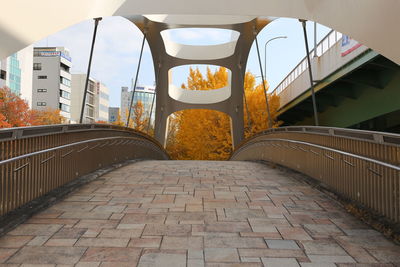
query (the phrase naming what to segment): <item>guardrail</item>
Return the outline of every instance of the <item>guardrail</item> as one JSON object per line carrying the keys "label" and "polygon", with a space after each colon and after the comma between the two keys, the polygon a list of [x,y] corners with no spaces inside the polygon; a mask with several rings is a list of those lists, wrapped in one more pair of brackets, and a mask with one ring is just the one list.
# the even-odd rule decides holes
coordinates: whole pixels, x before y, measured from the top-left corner
{"label": "guardrail", "polygon": [[[324,54],[338,42],[342,39],[342,33],[332,30],[316,45],[318,46],[310,51],[310,57],[318,56],[319,57]],[[307,57],[304,57],[294,68],[281,82],[272,92],[272,94],[279,94],[286,88],[297,78],[305,71],[308,69]]]}
{"label": "guardrail", "polygon": [[316,127],[284,127],[270,130],[259,134],[241,144],[232,154],[231,160],[265,160],[285,166],[305,174],[321,182],[339,194],[360,204],[396,223],[400,223],[400,135],[338,128]]}
{"label": "guardrail", "polygon": [[110,125],[85,124],[87,125],[63,125],[32,127],[28,127],[0,130],[0,146],[1,150],[0,173],[0,216],[4,215],[13,210],[79,177],[104,167],[130,159],[169,159],[168,155],[161,145],[151,137],[147,135],[128,128]]}

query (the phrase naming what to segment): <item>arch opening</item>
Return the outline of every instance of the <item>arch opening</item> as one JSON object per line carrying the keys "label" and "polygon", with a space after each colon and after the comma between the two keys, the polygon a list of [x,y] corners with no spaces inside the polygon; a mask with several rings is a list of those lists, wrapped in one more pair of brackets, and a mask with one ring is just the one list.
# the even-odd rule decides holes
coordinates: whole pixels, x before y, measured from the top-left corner
{"label": "arch opening", "polygon": [[188,60],[212,60],[225,58],[233,55],[235,51],[237,41],[241,33],[233,30],[213,28],[178,28],[176,29],[170,29],[162,31],[161,34],[167,54],[173,57]]}
{"label": "arch opening", "polygon": [[[230,98],[231,94],[231,87],[232,77],[231,70],[219,66],[211,65],[182,65],[169,70],[169,80],[168,93],[170,97],[177,101],[185,103],[196,104],[212,104],[224,101]],[[174,80],[180,81],[181,86],[175,85]],[[177,77],[173,77],[175,73]]]}
{"label": "arch opening", "polygon": [[205,109],[185,109],[171,114],[168,118],[166,149],[173,159],[186,160],[226,160],[232,152],[232,126],[231,117],[227,114],[220,111]]}

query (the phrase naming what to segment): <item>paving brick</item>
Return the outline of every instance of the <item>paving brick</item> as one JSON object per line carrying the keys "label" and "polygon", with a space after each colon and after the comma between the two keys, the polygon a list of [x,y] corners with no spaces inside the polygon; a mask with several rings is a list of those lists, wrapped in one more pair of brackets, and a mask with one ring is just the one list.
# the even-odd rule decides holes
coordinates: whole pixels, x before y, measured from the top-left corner
{"label": "paving brick", "polygon": [[78,261],[85,252],[86,248],[70,247],[24,247],[8,260],[9,263],[20,263],[43,264],[74,264],[78,262]]}
{"label": "paving brick", "polygon": [[80,221],[73,227],[76,228],[88,228],[101,229],[114,228],[118,225],[118,221],[116,220],[87,220],[85,219]]}
{"label": "paving brick", "polygon": [[138,262],[141,250],[142,249],[130,248],[89,248],[86,252],[84,256],[82,257],[81,262],[125,262],[130,263],[134,266]]}
{"label": "paving brick", "polygon": [[153,252],[155,253],[147,253],[141,256],[138,266],[139,267],[160,267],[167,266],[182,267],[186,267],[186,254],[179,253],[158,252],[159,253]]}
{"label": "paving brick", "polygon": [[191,230],[191,225],[167,225],[151,224],[147,224],[143,232],[143,235],[161,235],[182,236],[186,236],[190,234]]}
{"label": "paving brick", "polygon": [[204,243],[205,247],[210,248],[265,248],[267,247],[263,239],[261,238],[236,237],[227,237],[209,236],[205,236],[204,239]]}
{"label": "paving brick", "polygon": [[323,255],[333,255],[344,256],[348,256],[348,255],[344,249],[338,244],[333,240],[315,240],[311,241],[301,241],[301,242],[304,247],[306,254]]}
{"label": "paving brick", "polygon": [[1,237],[0,238],[0,248],[18,248],[23,246],[29,242],[33,237],[34,236],[12,236],[6,235]]}
{"label": "paving brick", "polygon": [[18,251],[18,249],[2,248],[0,248],[0,264],[6,262],[8,258],[12,256],[14,253]]}
{"label": "paving brick", "polygon": [[80,247],[126,247],[129,241],[129,238],[80,238],[76,244],[75,245],[75,246]]}
{"label": "paving brick", "polygon": [[265,240],[269,248],[274,249],[300,249],[296,242],[292,240]]}
{"label": "paving brick", "polygon": [[295,240],[312,240],[312,239],[305,230],[301,227],[278,227],[278,229],[280,233],[284,239]]}
{"label": "paving brick", "polygon": [[161,249],[202,249],[203,247],[203,238],[201,237],[179,237],[165,236],[163,239],[161,246]]}
{"label": "paving brick", "polygon": [[51,237],[49,236],[36,236],[36,237],[32,239],[29,243],[25,244],[28,246],[41,246],[47,242],[47,240]]}
{"label": "paving brick", "polygon": [[136,214],[128,214],[124,216],[125,217],[121,220],[121,224],[160,224],[164,223],[166,216],[164,215],[160,215],[154,214],[150,215]]}
{"label": "paving brick", "polygon": [[355,263],[355,261],[352,257],[348,256],[340,256],[322,255],[308,255],[308,258],[314,263]]}
{"label": "paving brick", "polygon": [[77,239],[63,239],[51,238],[44,244],[47,246],[56,246],[67,247],[71,247],[76,243]]}
{"label": "paving brick", "polygon": [[66,238],[80,238],[86,231],[86,229],[72,228],[64,228],[62,229],[61,229],[52,237],[55,238],[61,239]]}
{"label": "paving brick", "polygon": [[8,235],[24,235],[28,236],[39,235],[52,235],[59,230],[62,226],[63,225],[45,224],[23,224],[21,225],[20,225],[15,229],[8,233]]}
{"label": "paving brick", "polygon": [[205,261],[208,262],[240,262],[240,260],[236,249],[232,248],[205,248],[204,252],[205,254]]}
{"label": "paving brick", "polygon": [[269,267],[283,267],[281,266],[290,267],[298,267],[300,266],[295,258],[261,258],[262,262],[263,262],[264,266]]}
{"label": "paving brick", "polygon": [[159,248],[162,238],[160,237],[154,237],[152,238],[131,238],[129,243],[128,246],[128,247],[147,248]]}
{"label": "paving brick", "polygon": [[99,237],[121,238],[127,238],[140,237],[142,232],[142,229],[103,229],[98,236]]}

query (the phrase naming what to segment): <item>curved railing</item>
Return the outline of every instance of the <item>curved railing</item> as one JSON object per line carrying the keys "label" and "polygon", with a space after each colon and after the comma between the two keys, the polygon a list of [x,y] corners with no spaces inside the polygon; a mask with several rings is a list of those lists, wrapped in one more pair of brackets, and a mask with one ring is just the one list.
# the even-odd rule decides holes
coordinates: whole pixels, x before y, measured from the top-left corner
{"label": "curved railing", "polygon": [[283,127],[263,132],[245,141],[232,152],[231,160],[263,160],[277,163],[305,174],[321,182],[337,193],[366,207],[378,214],[382,215],[394,223],[400,223],[400,135],[347,129],[322,127]]}
{"label": "curved railing", "polygon": [[89,124],[78,124],[76,125],[60,125],[16,128],[0,130],[0,147],[1,151],[0,166],[0,216],[5,214],[79,177],[110,165],[132,159],[149,159],[168,160],[169,156],[162,146],[153,138],[145,134],[129,128],[111,125]]}

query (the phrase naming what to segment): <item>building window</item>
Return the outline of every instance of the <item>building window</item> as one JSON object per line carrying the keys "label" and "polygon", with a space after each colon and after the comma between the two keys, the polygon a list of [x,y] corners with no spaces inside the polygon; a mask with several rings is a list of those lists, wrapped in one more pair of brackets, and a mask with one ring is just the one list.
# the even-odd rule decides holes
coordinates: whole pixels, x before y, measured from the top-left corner
{"label": "building window", "polygon": [[65,64],[61,62],[60,64],[60,68],[65,71],[69,73],[70,71],[70,67]]}
{"label": "building window", "polygon": [[64,77],[60,76],[60,83],[65,85],[66,86],[70,87],[71,85],[71,81],[68,79]]}
{"label": "building window", "polygon": [[37,89],[37,92],[42,93],[48,92],[47,91],[47,89]]}
{"label": "building window", "polygon": [[69,114],[70,110],[70,106],[63,103],[59,103],[59,108],[61,111],[68,112]]}
{"label": "building window", "polygon": [[6,80],[6,71],[4,70],[0,70],[0,79]]}
{"label": "building window", "polygon": [[37,102],[37,106],[45,106],[48,104],[45,102]]}
{"label": "building window", "polygon": [[40,63],[33,63],[33,70],[42,70],[42,64]]}
{"label": "building window", "polygon": [[70,93],[66,91],[60,89],[60,97],[64,98],[69,100],[70,98]]}
{"label": "building window", "polygon": [[38,78],[39,79],[47,79],[47,76],[45,75],[41,75],[43,76],[39,75]]}

